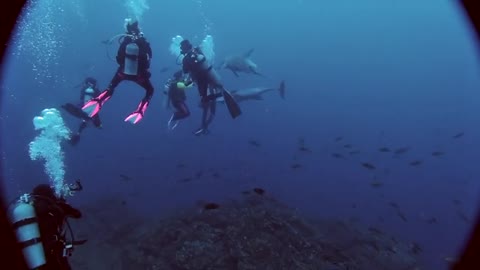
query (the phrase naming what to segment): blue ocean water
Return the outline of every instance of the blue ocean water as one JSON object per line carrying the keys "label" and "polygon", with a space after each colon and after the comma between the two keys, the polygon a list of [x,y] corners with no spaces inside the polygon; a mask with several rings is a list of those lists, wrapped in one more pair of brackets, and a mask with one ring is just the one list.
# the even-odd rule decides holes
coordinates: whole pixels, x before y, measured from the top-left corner
{"label": "blue ocean water", "polygon": [[[240,196],[240,191],[259,185],[278,199],[312,217],[356,220],[360,224],[379,227],[406,241],[416,241],[422,246],[424,262],[429,269],[447,269],[446,257],[455,257],[470,229],[479,201],[478,160],[478,119],[480,73],[474,36],[459,6],[450,1],[322,1],[308,0],[220,1],[194,0],[146,1],[38,0],[24,15],[3,70],[2,142],[7,192],[11,198],[49,180],[40,161],[30,161],[28,145],[37,136],[31,120],[45,108],[55,108],[78,99],[79,89],[75,88],[87,75],[97,78],[102,89],[107,86],[118,65],[113,61],[118,45],[105,46],[101,41],[123,32],[123,20],[135,13],[140,17],[140,26],[153,48],[152,81],[156,91],[144,119],[135,126],[122,121],[137,105],[144,94],[143,89],[131,82],[122,83],[100,114],[103,121],[102,131],[88,127],[76,147],[63,143],[66,180],[81,179],[86,190],[71,199],[72,204],[91,202],[103,197],[116,196],[127,198],[130,206],[147,215],[163,216],[201,200],[226,200]],[[199,98],[196,89],[188,90],[188,102],[193,114],[173,131],[167,130],[167,122],[172,112],[163,108],[163,84],[180,67],[169,51],[171,38],[179,34],[198,44],[208,34],[214,37],[216,62],[231,54],[241,54],[254,47],[252,58],[266,77],[242,74],[238,78],[227,70],[221,70],[222,81],[229,90],[260,86],[276,87],[284,79],[286,83],[286,99],[282,100],[275,92],[267,93],[263,100],[240,103],[244,114],[233,121],[224,106],[220,106],[209,135],[197,137],[192,134],[200,122]],[[77,129],[80,121],[62,112],[67,125],[72,131]],[[409,148],[405,154],[378,151],[382,146],[390,149]],[[300,139],[312,152],[298,151]],[[361,163],[372,163],[376,169],[368,170]],[[381,187],[372,187],[372,181],[384,183]],[[122,175],[130,177],[131,181],[122,181]],[[442,156],[431,155],[436,151],[444,152]],[[193,179],[185,184],[181,180],[189,177]],[[259,143],[259,147],[249,144],[253,140]],[[422,161],[417,167],[409,163]],[[211,177],[215,171],[221,177]]]}

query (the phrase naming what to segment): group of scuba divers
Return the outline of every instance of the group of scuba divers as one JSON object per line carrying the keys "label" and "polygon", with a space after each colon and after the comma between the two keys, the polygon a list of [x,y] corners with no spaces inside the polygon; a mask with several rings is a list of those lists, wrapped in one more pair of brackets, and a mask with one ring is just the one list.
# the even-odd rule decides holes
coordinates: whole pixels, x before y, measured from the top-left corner
{"label": "group of scuba divers", "polygon": [[[122,34],[122,39],[117,53],[116,60],[119,66],[107,88],[101,92],[97,87],[97,80],[90,77],[85,79],[81,92],[81,104],[68,103],[62,106],[70,113],[82,119],[82,122],[76,134],[72,136],[71,143],[75,144],[79,139],[80,134],[90,120],[96,127],[101,128],[99,113],[103,106],[113,95],[116,87],[124,80],[132,81],[144,88],[146,92],[144,97],[139,104],[136,110],[126,117],[125,121],[135,124],[141,121],[148,107],[154,92],[154,88],[150,80],[151,74],[149,70],[152,57],[152,50],[149,43],[141,32],[137,21],[130,21],[126,19],[126,34]],[[190,112],[186,103],[185,89],[196,84],[201,98],[200,104],[203,110],[201,126],[193,133],[199,135],[208,133],[208,127],[215,115],[216,107],[216,99],[222,97],[232,117],[236,118],[241,114],[241,110],[234,98],[223,86],[216,72],[199,47],[195,47],[186,39],[180,43],[180,50],[182,58],[182,69],[174,73],[173,77],[169,79],[165,86],[168,105],[173,107],[175,111],[168,122],[168,128],[173,129],[178,125],[179,121],[189,116]]]}
{"label": "group of scuba divers", "polygon": [[[63,195],[55,194],[55,190],[48,184],[40,184],[34,188],[32,192],[22,195],[10,204],[10,217],[13,229],[16,233],[19,246],[23,253],[28,269],[55,270],[65,270],[72,269],[67,259],[72,253],[74,246],[84,244],[86,240],[76,241],[69,225],[68,218],[80,218],[82,213],[68,204]],[[76,104],[68,103],[61,106],[68,112],[82,119],[77,132],[72,137],[70,142],[75,144],[79,139],[88,122],[92,122],[97,128],[101,128],[102,124],[99,116],[99,112],[107,101],[112,97],[115,89],[122,80],[129,80],[135,82],[145,89],[146,93],[135,111],[126,117],[125,121],[135,124],[142,120],[154,92],[154,88],[150,80],[151,74],[149,70],[152,53],[151,47],[140,30],[137,21],[126,21],[126,31],[116,57],[119,67],[109,85],[103,92],[98,89],[96,79],[90,77],[85,79],[81,90],[80,103]],[[176,109],[168,123],[169,129],[174,129],[180,120],[189,116],[190,112],[185,102],[186,96],[183,89],[196,84],[200,94],[203,111],[201,126],[194,133],[198,135],[208,133],[208,126],[214,117],[216,106],[216,99],[222,97],[232,117],[235,118],[241,114],[240,108],[229,92],[222,86],[216,73],[200,49],[195,47],[187,40],[183,40],[180,44],[180,49],[183,56],[181,70],[176,72],[166,85],[166,92],[168,103]],[[75,184],[68,185],[68,190],[70,194],[83,188],[78,180]]]}

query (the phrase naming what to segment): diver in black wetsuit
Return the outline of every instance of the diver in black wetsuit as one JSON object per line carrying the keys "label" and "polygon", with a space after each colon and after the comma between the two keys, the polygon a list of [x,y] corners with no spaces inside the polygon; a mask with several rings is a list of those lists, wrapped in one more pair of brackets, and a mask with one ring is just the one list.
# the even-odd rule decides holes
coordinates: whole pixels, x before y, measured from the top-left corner
{"label": "diver in black wetsuit", "polygon": [[180,69],[180,71],[175,72],[173,78],[168,81],[165,86],[166,90],[166,94],[168,98],[167,103],[172,105],[175,109],[175,111],[172,115],[168,123],[168,128],[172,130],[176,127],[181,119],[187,118],[191,114],[186,103],[185,104],[186,98],[185,89],[192,86],[193,82],[183,80],[183,73]]}
{"label": "diver in black wetsuit", "polygon": [[118,50],[116,58],[119,67],[106,90],[84,105],[82,109],[92,117],[97,114],[103,105],[113,94],[115,89],[121,81],[126,80],[134,81],[146,90],[145,95],[135,111],[128,116],[125,120],[136,124],[142,119],[152,97],[154,92],[154,88],[150,81],[151,74],[149,70],[152,56],[152,51],[149,43],[143,35],[138,26],[138,21],[127,20],[126,28],[127,34],[123,35],[123,39]]}
{"label": "diver in black wetsuit", "polygon": [[96,96],[100,95],[100,91],[97,86],[97,80],[91,77],[87,77],[81,87],[80,96],[80,102],[76,105],[71,103],[67,103],[62,106],[65,110],[74,116],[78,118],[83,119],[76,133],[72,135],[69,142],[73,145],[75,145],[79,142],[81,133],[87,126],[87,122],[91,121],[95,127],[99,128],[103,127],[101,121],[99,114],[97,114],[91,118],[81,109],[83,105]]}
{"label": "diver in black wetsuit", "polygon": [[[184,57],[182,61],[183,67],[183,72],[190,74],[191,78],[197,85],[201,100],[201,105],[203,109],[202,123],[200,128],[195,131],[194,134],[199,135],[208,133],[208,126],[214,118],[216,109],[216,98],[223,95],[228,109],[232,117],[235,118],[241,114],[241,111],[238,105],[230,94],[223,86],[220,82],[219,77],[214,69],[207,61],[206,57],[198,47],[194,48],[192,44],[187,40],[183,40],[180,44],[180,50]],[[210,87],[210,95],[207,93]]]}
{"label": "diver in black wetsuit", "polygon": [[[22,195],[11,209],[12,225],[16,231],[18,240],[24,250],[24,256],[30,269],[49,270],[68,270],[72,269],[67,258],[72,255],[74,246],[84,244],[87,240],[76,241],[67,220],[69,218],[78,219],[82,217],[82,213],[77,209],[69,205],[64,198],[60,198],[56,196],[53,189],[47,184],[36,185],[31,194]],[[81,184],[77,181],[76,186],[69,191],[76,191],[81,190]],[[70,237],[66,236],[67,228],[70,230]]]}

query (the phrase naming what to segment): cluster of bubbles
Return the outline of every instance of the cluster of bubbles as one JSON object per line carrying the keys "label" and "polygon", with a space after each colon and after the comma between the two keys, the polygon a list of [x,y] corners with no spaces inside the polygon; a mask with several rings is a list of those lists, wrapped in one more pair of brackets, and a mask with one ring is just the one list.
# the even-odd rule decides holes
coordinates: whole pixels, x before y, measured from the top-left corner
{"label": "cluster of bubbles", "polygon": [[13,55],[25,60],[31,65],[35,81],[40,84],[49,83],[62,83],[62,77],[61,73],[57,72],[60,68],[60,57],[62,49],[66,46],[66,41],[70,32],[68,23],[71,18],[68,13],[71,9],[78,13],[81,7],[79,0],[31,0],[25,7],[17,25],[17,30],[12,39],[13,44],[12,51]]}
{"label": "cluster of bubbles", "polygon": [[71,132],[65,124],[60,112],[54,108],[47,108],[42,111],[40,115],[33,118],[34,129],[40,132],[29,144],[29,155],[32,160],[44,160],[44,168],[51,181],[52,185],[55,189],[57,196],[63,196],[64,195],[66,185],[64,181],[65,172],[64,155],[62,148],[62,141],[70,139]]}
{"label": "cluster of bubbles", "polygon": [[199,14],[201,18],[204,29],[203,30],[203,36],[207,36],[207,35],[211,34],[213,26],[213,22],[209,19],[204,10],[205,10],[203,6],[203,1],[201,0],[192,0],[196,3],[198,10]]}
{"label": "cluster of bubbles", "polygon": [[147,0],[125,0],[125,6],[127,10],[129,18],[133,18],[139,21],[142,19],[144,13],[150,8],[147,2]]}

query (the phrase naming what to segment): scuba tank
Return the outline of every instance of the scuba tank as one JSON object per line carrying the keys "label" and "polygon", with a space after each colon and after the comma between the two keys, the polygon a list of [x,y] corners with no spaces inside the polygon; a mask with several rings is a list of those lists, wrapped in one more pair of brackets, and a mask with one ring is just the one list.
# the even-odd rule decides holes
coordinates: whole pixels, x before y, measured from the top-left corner
{"label": "scuba tank", "polygon": [[23,254],[26,262],[29,269],[34,269],[46,264],[44,249],[41,241],[39,228],[32,198],[30,194],[24,194],[12,207],[10,213],[10,220],[16,233],[17,240],[21,245]]}
{"label": "scuba tank", "polygon": [[139,48],[137,44],[133,42],[129,43],[126,47],[126,53],[124,67],[124,73],[128,75],[137,75],[138,69],[138,64]]}
{"label": "scuba tank", "polygon": [[[194,50],[195,58],[196,56],[195,62],[198,66],[198,70],[202,72],[206,72],[209,79],[213,84],[220,84],[220,77],[219,75],[210,63],[200,48],[196,47]],[[203,57],[202,59],[198,59],[199,54]]]}

